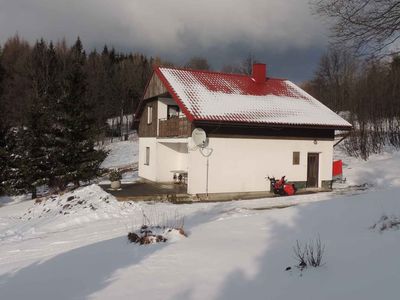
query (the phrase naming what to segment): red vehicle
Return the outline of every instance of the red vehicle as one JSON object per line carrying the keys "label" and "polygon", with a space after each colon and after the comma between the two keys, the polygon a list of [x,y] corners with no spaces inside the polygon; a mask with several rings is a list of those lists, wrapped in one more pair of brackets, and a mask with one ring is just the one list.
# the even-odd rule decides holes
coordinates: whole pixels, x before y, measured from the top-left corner
{"label": "red vehicle", "polygon": [[288,184],[286,180],[284,175],[280,180],[276,180],[273,176],[272,178],[268,177],[271,183],[272,190],[274,193],[275,194],[283,196],[290,196],[295,194],[297,190],[297,189],[294,184]]}

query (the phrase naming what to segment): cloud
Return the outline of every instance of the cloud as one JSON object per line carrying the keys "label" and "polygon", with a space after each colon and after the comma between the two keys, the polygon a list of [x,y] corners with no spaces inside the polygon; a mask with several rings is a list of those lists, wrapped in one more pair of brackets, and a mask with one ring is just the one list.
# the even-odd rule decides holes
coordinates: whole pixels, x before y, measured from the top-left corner
{"label": "cloud", "polygon": [[87,48],[101,48],[105,43],[110,44],[121,50],[141,51],[153,55],[158,55],[177,61],[183,61],[194,55],[206,56],[215,65],[221,66],[246,55],[250,52],[257,54],[267,53],[271,56],[293,49],[293,51],[303,52],[308,49],[321,48],[326,42],[325,28],[310,12],[308,0],[145,0],[27,0],[0,0],[0,43],[4,43],[7,38],[17,32],[26,39],[33,41],[41,37],[56,41],[64,37],[71,43],[79,34]]}

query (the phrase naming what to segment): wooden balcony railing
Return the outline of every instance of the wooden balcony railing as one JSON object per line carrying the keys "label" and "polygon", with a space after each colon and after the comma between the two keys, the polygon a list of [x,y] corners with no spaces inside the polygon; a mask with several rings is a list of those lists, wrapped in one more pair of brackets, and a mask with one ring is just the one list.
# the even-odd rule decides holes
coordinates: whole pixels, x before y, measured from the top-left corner
{"label": "wooden balcony railing", "polygon": [[191,124],[187,119],[186,117],[173,117],[169,119],[160,119],[159,122],[159,137],[189,137],[191,134]]}

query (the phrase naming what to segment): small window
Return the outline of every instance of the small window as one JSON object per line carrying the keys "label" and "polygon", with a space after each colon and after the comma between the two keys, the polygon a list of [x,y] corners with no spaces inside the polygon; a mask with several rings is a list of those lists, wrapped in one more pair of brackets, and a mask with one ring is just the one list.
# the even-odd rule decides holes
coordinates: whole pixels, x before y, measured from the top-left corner
{"label": "small window", "polygon": [[145,165],[149,165],[150,161],[150,147],[146,147],[146,154],[145,161]]}
{"label": "small window", "polygon": [[152,123],[153,113],[153,108],[152,106],[148,106],[147,109],[147,124],[151,124]]}
{"label": "small window", "polygon": [[293,152],[293,165],[299,165],[300,163],[300,152]]}
{"label": "small window", "polygon": [[167,118],[169,119],[174,117],[178,117],[179,115],[179,106],[175,105],[168,105],[167,110]]}

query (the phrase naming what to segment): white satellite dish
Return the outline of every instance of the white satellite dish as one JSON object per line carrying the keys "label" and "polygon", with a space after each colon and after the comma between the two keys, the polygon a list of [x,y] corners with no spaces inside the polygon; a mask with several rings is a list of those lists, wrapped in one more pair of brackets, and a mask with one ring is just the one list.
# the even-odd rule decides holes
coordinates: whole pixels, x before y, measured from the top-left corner
{"label": "white satellite dish", "polygon": [[195,145],[201,148],[202,148],[206,147],[207,143],[207,137],[206,133],[203,129],[199,128],[195,128],[192,133],[192,140]]}

